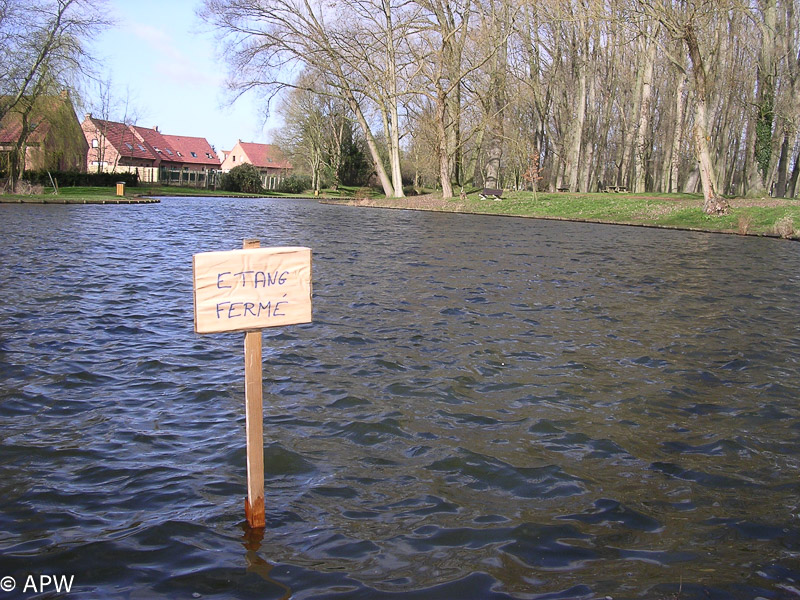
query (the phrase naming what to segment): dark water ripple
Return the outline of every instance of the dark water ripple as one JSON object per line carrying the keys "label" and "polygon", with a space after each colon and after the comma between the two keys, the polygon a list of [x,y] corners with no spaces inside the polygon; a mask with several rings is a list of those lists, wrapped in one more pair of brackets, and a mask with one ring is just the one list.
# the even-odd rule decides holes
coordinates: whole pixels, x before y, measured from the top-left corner
{"label": "dark water ripple", "polygon": [[[768,240],[525,220],[348,209],[300,201],[167,199],[158,206],[0,206],[0,575],[74,574],[77,597],[414,599],[599,598],[793,598],[800,595],[800,526],[798,522],[800,339],[798,332],[800,261],[795,244]],[[199,251],[238,248],[245,237],[259,237],[264,245],[309,245],[314,253],[314,324],[264,331],[267,532],[260,540],[242,527],[245,484],[242,335],[195,336],[192,329],[191,255]]]}

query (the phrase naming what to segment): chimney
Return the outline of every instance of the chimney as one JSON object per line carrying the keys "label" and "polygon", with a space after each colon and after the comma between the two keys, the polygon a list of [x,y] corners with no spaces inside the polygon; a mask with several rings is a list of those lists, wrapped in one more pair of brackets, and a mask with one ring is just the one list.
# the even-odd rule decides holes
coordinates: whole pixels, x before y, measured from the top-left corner
{"label": "chimney", "polygon": [[156,124],[153,128],[155,132],[159,132],[158,126]]}

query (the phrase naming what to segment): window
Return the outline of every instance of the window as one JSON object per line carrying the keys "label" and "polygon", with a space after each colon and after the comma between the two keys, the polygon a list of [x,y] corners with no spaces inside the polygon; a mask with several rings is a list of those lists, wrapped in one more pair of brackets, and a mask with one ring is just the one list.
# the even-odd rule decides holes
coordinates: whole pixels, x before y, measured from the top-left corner
{"label": "window", "polygon": [[235,162],[236,161],[236,157],[234,156],[232,156],[232,162]]}
{"label": "window", "polygon": [[137,144],[138,149],[143,152],[146,152],[145,148],[140,144]]}
{"label": "window", "polygon": [[176,151],[176,153],[178,157],[182,157],[183,156],[181,152],[180,151]]}
{"label": "window", "polygon": [[197,156],[196,152],[193,151],[191,152],[190,153],[193,158],[197,158]]}
{"label": "window", "polygon": [[209,159],[213,159],[212,155],[210,155],[212,154],[207,152],[206,155],[207,158]]}
{"label": "window", "polygon": [[92,142],[92,147],[94,148],[98,148],[99,144],[98,140],[97,139],[93,139]]}
{"label": "window", "polygon": [[132,151],[133,149],[133,147],[131,143],[126,142],[125,144],[128,149]]}

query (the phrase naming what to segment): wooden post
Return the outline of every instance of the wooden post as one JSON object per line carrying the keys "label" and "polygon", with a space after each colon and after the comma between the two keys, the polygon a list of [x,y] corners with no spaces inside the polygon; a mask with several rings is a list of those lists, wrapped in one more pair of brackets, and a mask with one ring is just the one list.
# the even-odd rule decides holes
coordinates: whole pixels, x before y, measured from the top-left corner
{"label": "wooden post", "polygon": [[[245,500],[245,514],[250,528],[265,528],[264,477],[264,464],[263,460],[264,448],[263,436],[262,349],[262,334],[260,330],[244,332],[245,376],[246,440],[247,456],[247,486],[248,494]],[[243,249],[260,248],[259,239],[245,239],[243,245]]]}

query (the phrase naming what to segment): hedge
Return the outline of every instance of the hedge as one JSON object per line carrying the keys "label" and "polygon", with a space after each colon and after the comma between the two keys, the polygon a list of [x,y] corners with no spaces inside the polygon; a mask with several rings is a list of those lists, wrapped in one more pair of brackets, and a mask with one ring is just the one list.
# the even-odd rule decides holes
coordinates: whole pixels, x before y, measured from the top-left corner
{"label": "hedge", "polygon": [[75,171],[48,171],[36,171],[25,171],[23,179],[31,183],[46,186],[51,186],[51,175],[59,187],[113,187],[116,183],[123,182],[129,187],[138,187],[139,178],[137,173],[87,173]]}

